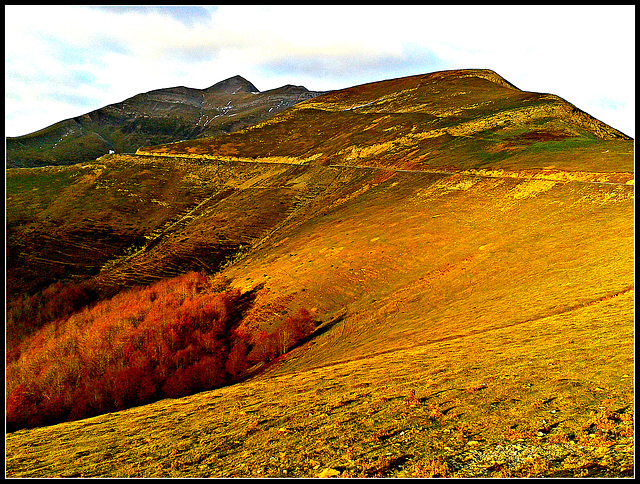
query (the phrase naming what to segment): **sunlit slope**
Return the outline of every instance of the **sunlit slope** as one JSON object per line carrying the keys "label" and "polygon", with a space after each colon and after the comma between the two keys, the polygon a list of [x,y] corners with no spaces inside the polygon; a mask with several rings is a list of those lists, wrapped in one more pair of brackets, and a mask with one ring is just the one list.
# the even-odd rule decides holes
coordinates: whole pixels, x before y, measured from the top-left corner
{"label": "sunlit slope", "polygon": [[128,218],[140,224],[135,240],[105,257],[91,278],[98,286],[119,287],[157,279],[190,266],[220,269],[236,288],[257,293],[245,323],[267,330],[300,307],[310,310],[319,326],[315,336],[245,382],[209,392],[52,427],[17,432],[7,436],[7,469],[10,476],[315,476],[328,469],[343,476],[626,476],[633,474],[634,342],[634,192],[633,141],[556,97],[520,91],[490,71],[453,71],[375,83],[319,96],[253,128],[218,138],[146,148],[137,156],[107,156],[98,161],[108,167],[95,179],[69,177],[66,199],[23,182],[8,202],[18,242],[29,239],[43,210],[60,222],[68,205],[103,213],[114,228]]}
{"label": "sunlit slope", "polygon": [[362,188],[328,203],[309,207],[309,218],[273,236],[268,244],[229,268],[226,273],[244,289],[263,283],[271,295],[295,295],[291,302],[314,310],[322,321],[345,315],[335,329],[319,338],[301,358],[302,365],[323,363],[390,349],[493,330],[501,327],[525,325],[532,320],[566,312],[630,290],[634,286],[633,217],[633,186],[546,180],[452,176],[419,173],[377,172],[373,170],[337,169],[336,183],[358,183]]}
{"label": "sunlit slope", "polygon": [[[264,161],[285,161],[293,163],[339,164],[421,169],[436,168],[476,169],[481,168],[533,169],[554,168],[575,171],[633,171],[632,143],[627,136],[597,120],[557,96],[518,90],[492,71],[484,70],[447,71],[377,82],[331,92],[299,104],[261,124],[220,139],[207,138],[139,149],[138,153]],[[610,144],[610,140],[627,140],[627,143]],[[599,156],[604,152],[611,153],[615,145],[615,155]]]}
{"label": "sunlit slope", "polygon": [[7,435],[7,470],[9,476],[309,477],[329,469],[345,477],[398,476],[627,476],[633,473],[634,334],[633,195],[631,186],[373,171],[336,168],[330,204],[311,201],[252,252],[225,271],[241,288],[265,284],[256,305],[301,305],[314,308],[318,319],[330,325],[326,331],[284,357],[266,372],[238,385],[70,423]]}
{"label": "sunlit slope", "polygon": [[[633,317],[631,293],[577,310],[581,324],[566,313],[538,320],[517,328],[507,328],[320,367],[292,372],[284,365],[247,382],[180,399],[173,399],[80,421],[7,434],[7,475],[13,477],[70,476],[137,477],[313,477],[330,468],[344,477],[519,476],[571,477],[576,476],[632,476],[634,471],[633,416]],[[616,423],[612,420],[619,409],[624,409]]]}

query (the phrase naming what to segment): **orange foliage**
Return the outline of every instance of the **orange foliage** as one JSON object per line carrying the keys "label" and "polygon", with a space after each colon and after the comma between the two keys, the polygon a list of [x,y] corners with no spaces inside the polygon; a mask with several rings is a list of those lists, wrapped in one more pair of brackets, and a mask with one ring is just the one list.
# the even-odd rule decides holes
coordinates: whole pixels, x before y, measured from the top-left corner
{"label": "orange foliage", "polygon": [[6,330],[8,350],[7,355],[7,361],[11,361],[20,356],[16,351],[17,342],[46,324],[57,319],[67,317],[95,300],[97,296],[93,290],[86,286],[78,284],[56,282],[38,293],[31,296],[25,296],[8,302],[6,310]]}
{"label": "orange foliage", "polygon": [[296,315],[286,318],[284,322],[272,332],[261,331],[253,337],[253,349],[247,359],[252,362],[268,361],[287,352],[302,340],[311,334],[316,329],[310,314],[306,309],[300,309]]}
{"label": "orange foliage", "polygon": [[243,296],[218,278],[192,272],[183,276],[128,290],[65,318],[59,318],[24,339],[13,352],[15,356],[7,362],[7,431],[78,419],[144,404],[163,398],[178,397],[218,387],[243,377],[250,362],[266,361],[285,352],[314,330],[312,317],[304,310],[286,320],[273,333],[253,335],[242,322]]}

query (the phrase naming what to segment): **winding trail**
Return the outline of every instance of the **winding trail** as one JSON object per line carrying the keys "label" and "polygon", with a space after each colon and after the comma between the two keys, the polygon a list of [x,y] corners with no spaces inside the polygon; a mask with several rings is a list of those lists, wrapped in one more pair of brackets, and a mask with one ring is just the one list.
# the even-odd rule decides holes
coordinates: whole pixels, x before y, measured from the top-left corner
{"label": "winding trail", "polygon": [[456,175],[456,174],[474,177],[499,179],[502,178],[512,178],[524,180],[545,180],[565,183],[572,182],[594,184],[634,187],[633,184],[618,182],[611,182],[571,179],[560,179],[552,177],[536,176],[519,176],[518,172],[506,172],[514,174],[512,176],[506,175],[491,175],[479,173],[468,172],[464,170],[455,171],[435,170],[401,169],[371,166],[357,165],[331,164],[328,168],[343,168],[372,169],[386,171],[413,173],[424,173],[435,174]]}
{"label": "winding trail", "polygon": [[[546,176],[542,173],[528,176],[515,171],[512,172],[503,170],[504,174],[498,175],[492,175],[484,173],[469,172],[468,170],[460,170],[452,171],[433,169],[404,169],[362,165],[330,164],[327,168],[351,168],[367,170],[373,170],[388,171],[402,173],[418,173],[452,175],[463,175],[471,177],[494,179],[498,179],[511,178],[523,180],[543,180],[552,181],[560,183],[568,183],[572,182],[579,183],[600,185],[623,186],[634,188],[633,178],[630,178],[628,182],[616,182],[558,178],[551,176]],[[141,153],[121,153],[127,155],[138,157],[174,158],[184,158],[198,160],[201,158],[189,156],[169,156]],[[283,164],[290,165],[295,163],[273,161],[249,160],[237,160],[236,162],[263,164]],[[592,173],[570,172],[559,170],[560,172],[569,174],[573,176],[605,176],[609,173]],[[309,162],[304,162],[297,165],[309,165]],[[634,174],[629,173],[630,177]]]}

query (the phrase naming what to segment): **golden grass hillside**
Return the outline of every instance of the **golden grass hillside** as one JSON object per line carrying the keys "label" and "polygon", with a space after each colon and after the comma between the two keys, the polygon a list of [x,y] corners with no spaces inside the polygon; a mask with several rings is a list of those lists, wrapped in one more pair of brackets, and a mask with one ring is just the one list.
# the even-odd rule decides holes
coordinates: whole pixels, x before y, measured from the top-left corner
{"label": "golden grass hillside", "polygon": [[[170,399],[89,419],[6,434],[8,477],[98,476],[103,477],[482,477],[625,477],[634,475],[634,224],[633,141],[570,108],[558,98],[520,91],[489,71],[456,71],[375,83],[319,96],[280,114],[270,122],[220,138],[141,149],[140,156],[103,159],[106,174],[136,195],[148,189],[142,183],[129,185],[118,166],[145,166],[152,173],[179,171],[182,176],[161,178],[187,195],[180,208],[144,227],[140,234],[146,241],[109,260],[90,280],[113,287],[162,278],[194,246],[208,255],[227,242],[234,251],[217,268],[237,289],[257,295],[248,321],[267,330],[282,316],[307,307],[319,325],[314,337],[241,383],[179,399]],[[149,196],[172,207],[171,195],[149,189]],[[295,158],[303,163],[260,163],[276,156]],[[94,203],[109,213],[106,191]],[[26,200],[24,191],[16,190],[13,200]]]}

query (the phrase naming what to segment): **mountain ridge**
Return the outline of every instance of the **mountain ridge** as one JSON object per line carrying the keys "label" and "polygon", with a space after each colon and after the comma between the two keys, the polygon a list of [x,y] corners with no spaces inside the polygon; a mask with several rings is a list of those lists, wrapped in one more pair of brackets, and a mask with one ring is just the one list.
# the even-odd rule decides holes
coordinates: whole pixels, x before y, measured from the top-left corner
{"label": "mountain ridge", "polygon": [[[419,169],[436,166],[444,169],[458,167],[480,169],[507,160],[517,167],[519,158],[529,153],[533,162],[535,147],[554,142],[567,141],[558,146],[584,143],[590,137],[606,140],[632,140],[628,136],[598,120],[556,95],[522,91],[493,71],[472,69],[437,72],[375,82],[329,92],[305,101],[274,117],[218,140],[206,138],[163,145],[140,147],[137,154],[181,156],[212,159],[276,160],[306,163],[308,159],[319,164],[373,164],[371,166]],[[463,157],[445,156],[442,146],[452,150],[466,139],[477,145],[476,155],[465,147]],[[528,146],[515,147],[513,138],[521,135],[524,129],[530,130]],[[286,130],[288,142],[286,146],[274,141]],[[537,160],[538,168],[545,166],[544,152]],[[363,137],[362,130],[368,130],[366,143],[356,141]],[[257,136],[265,138],[259,145],[250,141]],[[459,161],[451,165],[451,158]],[[597,171],[593,166],[586,171]],[[344,122],[350,116],[352,123]],[[341,129],[332,129],[341,123]]]}
{"label": "mountain ridge", "polygon": [[320,94],[300,86],[288,85],[262,92],[251,83],[239,75],[224,80],[204,89],[179,86],[152,90],[54,124],[32,133],[16,137],[7,137],[7,167],[23,167],[74,163],[89,161],[109,152],[133,152],[142,145],[176,141],[204,136],[214,136],[235,131],[264,120],[297,103]]}

